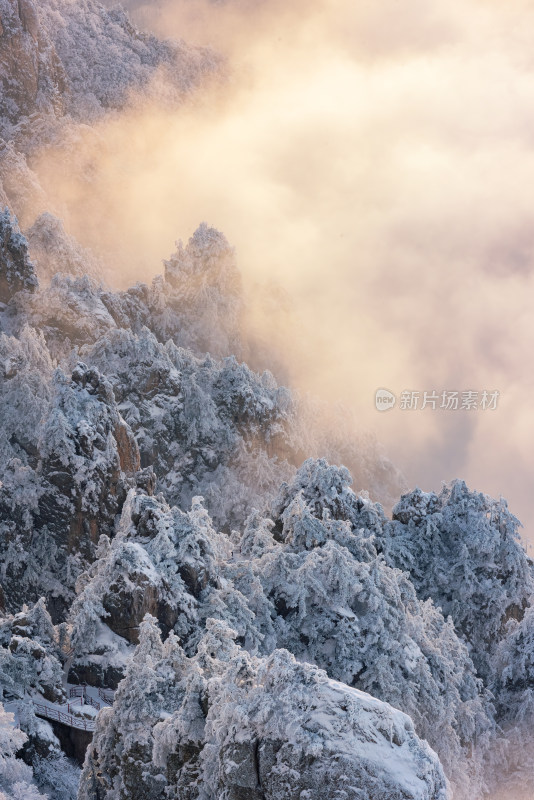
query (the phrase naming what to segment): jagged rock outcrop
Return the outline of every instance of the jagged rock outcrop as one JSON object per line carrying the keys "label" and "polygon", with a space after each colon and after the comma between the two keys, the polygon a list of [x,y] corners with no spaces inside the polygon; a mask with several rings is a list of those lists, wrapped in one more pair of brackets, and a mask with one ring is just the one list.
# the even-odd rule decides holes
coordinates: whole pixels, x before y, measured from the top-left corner
{"label": "jagged rock outcrop", "polygon": [[125,10],[117,6],[109,9],[96,0],[85,0],[75,3],[68,0],[41,0],[39,7],[39,21],[54,44],[67,77],[67,109],[75,117],[87,120],[107,109],[122,107],[127,101],[130,92],[142,93],[152,85],[153,90],[158,91],[162,101],[175,104],[202,81],[205,76],[221,67],[221,58],[210,49],[190,46],[182,41],[161,41],[154,36],[137,30]]}
{"label": "jagged rock outcrop", "polygon": [[418,595],[424,600],[431,597],[447,616],[451,616],[459,633],[468,644],[479,674],[487,680],[492,672],[492,655],[506,631],[506,622],[510,619],[521,619],[534,591],[534,565],[521,543],[518,531],[520,523],[509,510],[504,499],[495,500],[479,492],[470,491],[464,481],[455,481],[449,486],[444,486],[439,494],[415,490],[403,496],[393,510],[393,520],[384,530],[381,547],[389,564],[409,572]]}
{"label": "jagged rock outcrop", "polygon": [[66,74],[52,42],[40,23],[38,4],[32,0],[0,0],[0,136],[4,133],[5,124],[15,124],[22,118],[36,112],[62,115],[68,91]]}
{"label": "jagged rock outcrop", "polygon": [[157,81],[161,97],[170,103],[176,103],[208,74],[218,70],[222,60],[209,49],[191,47],[182,42],[164,42],[151,35],[137,31],[125,11],[118,8],[108,10],[96,0],[84,0],[83,4],[62,0],[0,0],[0,137],[9,138],[15,134],[21,146],[34,147],[37,131],[43,131],[43,118],[49,118],[45,125],[50,135],[50,122],[68,113],[84,120],[90,120],[107,109],[121,107],[126,102],[130,91],[144,92],[151,82]]}
{"label": "jagged rock outcrop", "polygon": [[209,352],[215,356],[231,354],[239,358],[241,348],[241,332],[242,296],[241,277],[236,265],[234,250],[222,233],[202,223],[190,239],[186,247],[179,241],[177,250],[165,264],[165,281],[173,288],[166,305],[175,317],[168,326],[163,318],[160,323],[161,331],[159,338],[163,341],[185,335],[191,348],[196,352]]}
{"label": "jagged rock outcrop", "polygon": [[101,713],[82,776],[79,800],[119,800],[128,796],[129,800],[217,800],[222,797],[232,800],[327,800],[446,800],[451,796],[436,755],[416,736],[410,718],[383,702],[329,679],[324,672],[308,664],[298,664],[288,651],[276,651],[267,659],[254,658],[234,644],[235,633],[218,620],[210,620],[195,657],[188,659],[173,635],[163,645],[153,619],[143,621],[140,642],[123,682],[119,686],[113,708]]}
{"label": "jagged rock outcrop", "polygon": [[102,282],[104,278],[104,267],[93,253],[79,245],[77,241],[65,231],[62,221],[48,212],[43,212],[26,232],[26,236],[33,261],[41,283],[48,284],[55,274],[61,273],[76,277],[87,275],[97,282]]}
{"label": "jagged rock outcrop", "polygon": [[[208,357],[200,359],[170,342],[164,346],[144,327],[138,336],[118,328],[102,299],[111,297],[87,277],[56,276],[48,289],[37,289],[24,238],[9,230],[16,246],[5,249],[19,269],[5,270],[10,300],[0,322],[8,334],[0,340],[3,376],[0,392],[5,403],[0,413],[3,423],[0,441],[4,455],[0,493],[0,531],[4,544],[4,570],[17,561],[17,567],[9,573],[4,586],[8,608],[45,593],[55,619],[63,614],[65,585],[71,591],[77,575],[92,558],[100,533],[111,535],[128,486],[138,485],[153,493],[155,475],[169,499],[187,508],[196,494],[202,494],[217,514],[217,523],[227,527],[243,521],[250,507],[293,470],[276,452],[287,452],[292,411],[290,396],[269,374],[258,376],[232,358],[219,363]],[[18,558],[38,531],[42,549],[40,574],[36,578],[28,554]],[[83,346],[83,356],[90,364],[76,366],[76,357],[70,355],[74,345]],[[55,370],[52,358],[64,357],[62,370]],[[100,337],[93,347],[84,343]]]}
{"label": "jagged rock outcrop", "polygon": [[171,630],[180,635],[188,652],[193,653],[200,637],[212,597],[223,580],[219,573],[219,565],[231,554],[231,546],[226,536],[216,533],[200,500],[196,499],[191,510],[186,513],[166,505],[162,496],[152,497],[132,491],[123,509],[119,530],[111,542],[105,536],[99,543],[96,560],[77,581],[78,596],[71,610],[72,640],[75,653],[71,668],[71,678],[80,682],[91,675],[91,682],[104,686],[116,685],[123,675],[131,649],[127,645],[138,643],[140,626],[147,612],[158,619],[161,628],[167,635]]}
{"label": "jagged rock outcrop", "polygon": [[277,453],[287,451],[293,410],[290,396],[268,373],[258,376],[232,358],[217,362],[209,357],[199,359],[169,343],[163,347],[146,331],[135,337],[127,331],[113,331],[83,353],[85,358],[109,375],[126,420],[137,435],[143,466],[153,465],[160,487],[171,503],[187,507],[196,493],[204,496],[217,524],[229,528],[245,518],[251,505],[261,502],[261,489],[275,488],[277,476],[291,473],[291,469]]}
{"label": "jagged rock outcrop", "polygon": [[17,223],[6,207],[0,214],[0,304],[7,304],[18,291],[34,292],[39,287],[34,267],[28,256],[27,242],[20,232]]}
{"label": "jagged rock outcrop", "polygon": [[73,238],[66,234],[60,221],[44,212],[26,232],[39,268],[51,282],[24,308],[25,320],[42,330],[53,354],[61,357],[75,344],[87,344],[99,338],[106,332],[117,328],[140,333],[146,326],[162,344],[172,340],[176,345],[190,349],[198,355],[208,353],[217,358],[239,354],[242,301],[240,279],[235,263],[233,250],[220,232],[205,225],[199,227],[185,249],[180,244],[178,251],[166,265],[165,273],[167,277],[157,276],[150,286],[140,283],[125,291],[112,291],[102,286],[103,268],[90,252],[80,247]]}
{"label": "jagged rock outcrop", "polygon": [[0,700],[4,702],[16,698],[23,698],[26,693],[35,691],[51,702],[65,702],[65,695],[62,683],[62,668],[59,659],[59,649],[54,627],[42,598],[32,609],[25,609],[12,617],[7,617],[0,621]]}
{"label": "jagged rock outcrop", "polygon": [[25,329],[19,339],[0,334],[0,361],[4,379],[0,381],[0,451],[3,457],[0,491],[0,538],[3,554],[2,575],[7,607],[13,609],[44,594],[55,619],[60,618],[73,595],[75,578],[92,558],[101,533],[111,534],[129,486],[134,484],[140,458],[134,437],[118,411],[110,384],[93,368],[78,364],[69,375],[54,369],[43,340],[30,329]]}

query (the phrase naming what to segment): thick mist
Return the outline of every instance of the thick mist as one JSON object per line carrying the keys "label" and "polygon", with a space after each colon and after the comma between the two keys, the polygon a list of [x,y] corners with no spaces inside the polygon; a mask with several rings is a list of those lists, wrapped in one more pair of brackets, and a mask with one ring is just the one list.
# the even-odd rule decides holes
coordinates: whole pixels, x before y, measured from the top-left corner
{"label": "thick mist", "polygon": [[[236,250],[250,300],[249,326],[253,337],[298,388],[347,405],[362,428],[373,431],[412,485],[439,490],[442,481],[462,476],[471,487],[506,499],[526,526],[525,538],[532,538],[531,483],[534,464],[532,400],[534,388],[528,357],[534,344],[534,320],[531,310],[534,276],[534,150],[534,9],[525,2],[474,1],[397,4],[327,0],[287,5],[277,1],[207,3],[173,0],[162,3],[129,3],[139,26],[223,51],[228,61],[225,74],[174,110],[134,96],[128,109],[96,124],[71,130],[68,142],[40,154],[31,162],[54,207],[81,242],[105,254],[113,268],[113,281],[121,286],[156,275],[179,237],[186,241],[202,219],[223,231]],[[401,391],[500,391],[496,410],[400,410],[378,413],[374,399],[377,388]]]}

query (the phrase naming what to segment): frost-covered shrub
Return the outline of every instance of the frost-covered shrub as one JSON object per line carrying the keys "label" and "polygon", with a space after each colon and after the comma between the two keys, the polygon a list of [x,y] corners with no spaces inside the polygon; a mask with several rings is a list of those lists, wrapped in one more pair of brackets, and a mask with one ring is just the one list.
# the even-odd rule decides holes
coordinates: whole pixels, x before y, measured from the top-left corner
{"label": "frost-covered shrub", "polygon": [[0,212],[0,303],[7,304],[18,291],[34,292],[38,286],[34,266],[29,259],[26,240],[19,230],[17,221],[7,208]]}
{"label": "frost-covered shrub", "polygon": [[13,713],[7,713],[0,703],[0,800],[47,800],[47,796],[40,793],[34,783],[32,769],[16,756],[27,740],[26,734],[14,726]]}
{"label": "frost-covered shrub", "polygon": [[520,523],[509,511],[505,499],[495,500],[481,493],[471,492],[463,481],[455,481],[438,495],[417,490],[403,496],[393,511],[393,523],[386,527],[382,543],[384,555],[389,564],[408,572],[419,596],[423,599],[431,598],[446,616],[451,616],[458,632],[468,644],[473,660],[480,674],[487,680],[491,675],[490,655],[504,634],[506,619],[521,618],[534,590],[533,567],[519,538],[518,530]]}
{"label": "frost-covered shrub", "polygon": [[13,616],[0,620],[0,699],[8,696],[12,699],[25,697],[26,693],[37,692],[52,702],[63,702],[64,694],[62,683],[62,668],[60,664],[57,635],[42,597],[31,610],[24,606],[23,611]]}
{"label": "frost-covered shrub", "polygon": [[248,607],[248,598],[235,588],[224,564],[231,556],[231,543],[225,535],[216,533],[200,498],[195,498],[189,513],[167,506],[162,499],[132,493],[124,507],[118,533],[111,542],[103,536],[97,551],[97,560],[78,580],[79,595],[71,608],[72,640],[76,653],[72,671],[80,681],[88,673],[102,685],[116,684],[122,675],[131,650],[127,644],[137,643],[142,620],[148,612],[156,618],[165,634],[171,631],[180,636],[188,654],[194,653],[208,616],[218,615],[236,627],[243,642],[252,649],[257,649],[264,638],[255,623],[255,615]]}
{"label": "frost-covered shrub", "polygon": [[[11,141],[2,141],[0,148],[0,180],[3,191],[1,209],[9,207],[15,216],[23,230],[31,225],[36,215],[44,212],[48,202],[47,196],[39,181],[37,174],[31,169],[24,153]],[[0,130],[9,125],[5,117],[0,114]],[[39,124],[36,129],[31,125],[32,134],[39,137]]]}
{"label": "frost-covered shrub", "polygon": [[[0,621],[0,697],[10,710],[17,712],[12,724],[15,735],[20,737],[24,747],[18,755],[33,768],[33,782],[47,796],[56,800],[75,800],[80,769],[69,761],[61,750],[60,744],[48,722],[37,717],[33,701],[64,704],[67,700],[63,687],[61,640],[60,630],[54,627],[43,597],[31,608],[25,607],[17,614],[4,617]],[[34,796],[22,793],[21,797]]]}
{"label": "frost-covered shrub", "polygon": [[172,635],[162,645],[154,619],[148,618],[142,623],[140,642],[123,682],[119,686],[113,708],[100,715],[81,781],[79,800],[94,800],[104,792],[107,800],[131,799],[214,800],[295,800],[307,797],[360,800],[446,800],[450,795],[439,763],[429,747],[416,738],[410,718],[371,697],[329,679],[322,670],[298,662],[286,651],[276,651],[267,659],[254,658],[234,644],[236,634],[219,620],[209,620],[196,656],[188,658]]}
{"label": "frost-covered shrub", "polygon": [[231,540],[213,530],[210,520],[200,503],[187,515],[162,503],[160,498],[133,495],[123,512],[120,533],[109,545],[104,543],[101,556],[82,581],[84,588],[74,607],[74,638],[81,667],[101,655],[102,642],[110,644],[109,630],[134,642],[144,613],[152,613],[165,633],[170,629],[181,637],[188,657],[193,654],[208,618],[217,618],[237,631],[239,644],[252,653],[268,655],[277,647],[284,647],[302,661],[317,664],[333,678],[367,692],[411,714],[418,733],[436,749],[460,797],[482,789],[481,763],[494,729],[491,704],[467,651],[453,627],[430,602],[419,600],[407,575],[388,566],[374,548],[385,520],[380,508],[352,493],[348,472],[321,462],[306,462],[291,484],[284,484],[273,504],[275,522],[254,513],[241,536],[235,534]]}
{"label": "frost-covered shrub", "polygon": [[[241,348],[240,334],[242,305],[241,286],[241,277],[236,265],[234,251],[222,233],[202,223],[191,238],[185,249],[181,241],[177,243],[177,250],[165,264],[165,281],[172,290],[162,288],[164,310],[158,314],[155,308],[152,315],[159,339],[165,341],[170,338],[177,342],[183,341],[196,352],[210,352],[215,356],[231,355],[239,356]],[[158,284],[154,284],[155,291]]]}
{"label": "frost-covered shrub", "polygon": [[18,339],[0,334],[0,362],[4,377],[0,384],[0,498],[0,539],[2,543],[1,572],[8,607],[14,610],[21,602],[33,601],[43,593],[50,601],[55,618],[62,615],[65,601],[71,597],[76,576],[86,559],[91,559],[100,533],[110,533],[126,495],[127,483],[125,472],[132,476],[139,467],[137,446],[130,431],[118,412],[111,387],[95,370],[79,363],[68,377],[63,371],[54,369],[42,337],[25,328]]}
{"label": "frost-covered shrub", "polygon": [[95,0],[81,0],[75,3],[70,0],[41,0],[38,7],[40,24],[48,39],[54,46],[65,72],[68,88],[66,96],[68,110],[77,117],[90,119],[106,109],[122,107],[132,90],[142,91],[147,88],[156,75],[169,86],[167,99],[177,101],[202,80],[204,74],[211,72],[219,66],[220,60],[211,50],[191,47],[182,42],[162,41],[151,35],[138,32],[125,11],[119,7],[109,10]]}
{"label": "frost-covered shrub", "polygon": [[81,771],[79,766],[67,757],[60,748],[57,738],[46,756],[33,755],[31,762],[35,781],[40,790],[51,800],[77,800],[78,791]]}
{"label": "frost-covered shrub", "polygon": [[80,245],[76,240],[65,231],[62,220],[47,212],[43,212],[26,232],[31,256],[35,263],[35,268],[41,282],[47,284],[55,274],[62,273],[74,276],[80,276],[87,275],[97,281],[103,281],[104,268],[93,253]]}
{"label": "frost-covered shrub", "polygon": [[277,540],[285,543],[295,550],[310,549],[323,544],[330,539],[334,539],[347,548],[360,560],[366,561],[376,556],[375,539],[381,536],[386,520],[382,507],[363,497],[357,496],[351,488],[352,478],[347,468],[331,465],[324,459],[310,459],[304,462],[290,483],[283,483],[272,503],[270,511],[274,521],[273,534]]}
{"label": "frost-covered shrub", "polygon": [[[446,621],[431,601],[420,601],[408,576],[388,566],[374,545],[382,540],[382,528],[387,522],[380,507],[356,496],[350,488],[350,476],[345,469],[328,465],[324,460],[308,460],[290,485],[284,484],[272,505],[274,524],[254,518],[243,536],[244,554],[258,553],[251,566],[271,607],[277,646],[286,648],[300,660],[312,662],[325,669],[331,677],[365,691],[411,714],[418,733],[435,748],[460,797],[482,787],[481,762],[493,729],[491,705],[465,645],[459,639],[451,621]],[[236,572],[235,586],[244,591]]]}
{"label": "frost-covered shrub", "polygon": [[257,375],[233,358],[216,361],[209,356],[199,358],[170,342],[163,346],[146,330],[136,336],[125,330],[112,331],[91,347],[83,350],[83,357],[109,377],[123,417],[135,433],[140,450],[142,466],[152,465],[158,478],[158,486],[169,502],[187,507],[196,494],[206,495],[210,510],[217,524],[227,526],[241,524],[252,506],[265,503],[265,494],[273,493],[282,476],[290,475],[291,467],[276,455],[287,439],[292,412],[291,398],[287,390],[278,386],[270,374]]}
{"label": "frost-covered shrub", "polygon": [[534,608],[530,606],[521,621],[510,620],[506,627],[506,635],[500,643],[494,660],[495,670],[495,678],[492,686],[500,716],[505,720],[519,720],[532,717],[534,710]]}
{"label": "frost-covered shrub", "polygon": [[52,278],[49,285],[44,288],[31,299],[26,302],[22,310],[23,318],[44,334],[48,346],[55,359],[67,358],[74,346],[80,346],[85,343],[93,341],[114,327],[115,323],[101,299],[99,284],[87,275],[77,276],[56,273]]}
{"label": "frost-covered shrub", "polygon": [[510,619],[506,626],[506,634],[500,641],[492,661],[492,680],[491,687],[494,694],[499,723],[502,730],[502,736],[490,767],[495,788],[495,800],[504,800],[512,796],[518,800],[527,800],[534,795],[534,609],[531,605],[526,611],[521,621]]}

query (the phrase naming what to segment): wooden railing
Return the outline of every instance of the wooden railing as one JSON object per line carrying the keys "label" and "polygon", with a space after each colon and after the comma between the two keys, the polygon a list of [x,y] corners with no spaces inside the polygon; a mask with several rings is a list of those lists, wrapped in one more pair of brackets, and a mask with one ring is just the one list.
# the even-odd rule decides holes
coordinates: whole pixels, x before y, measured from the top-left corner
{"label": "wooden railing", "polygon": [[111,705],[113,704],[114,700],[114,696],[113,692],[107,691],[103,689],[99,688],[98,690],[98,694],[100,698]]}
{"label": "wooden railing", "polygon": [[75,697],[72,701],[67,704],[67,709],[68,713],[71,713],[72,709],[76,706],[81,705],[79,706],[83,705],[83,700],[81,696],[79,697]]}
{"label": "wooden railing", "polygon": [[97,710],[100,710],[101,706],[101,704],[97,701],[92,698],[88,695],[85,698],[85,703],[93,707]]}
{"label": "wooden railing", "polygon": [[95,722],[92,720],[88,720],[77,717],[69,713],[65,713],[44,704],[33,703],[36,715],[55,721],[80,730],[93,731],[95,730]]}
{"label": "wooden railing", "polygon": [[[92,699],[90,695],[86,692],[86,688],[83,684],[82,686],[77,686],[69,688],[69,698],[83,698],[83,703],[90,705],[100,711],[102,704],[97,701]],[[98,696],[107,704],[112,705],[114,698],[113,692],[107,691],[101,688],[98,688]]]}

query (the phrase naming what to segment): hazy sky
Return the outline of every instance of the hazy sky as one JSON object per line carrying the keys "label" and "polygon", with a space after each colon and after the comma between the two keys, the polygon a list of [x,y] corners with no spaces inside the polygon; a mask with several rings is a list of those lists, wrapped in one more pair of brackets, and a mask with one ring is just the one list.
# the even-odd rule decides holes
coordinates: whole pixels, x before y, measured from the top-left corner
{"label": "hazy sky", "polygon": [[[289,338],[275,317],[262,330],[282,348],[295,385],[349,404],[365,428],[372,429],[411,484],[439,490],[442,481],[462,476],[472,488],[507,497],[534,542],[533,480],[534,460],[534,390],[530,358],[534,343],[534,317],[531,310],[534,282],[534,5],[518,0],[381,0],[318,0],[314,2],[205,2],[170,0],[165,3],[133,3],[138,20],[157,33],[217,47],[228,56],[228,81],[207,89],[178,113],[142,106],[100,126],[99,134],[80,139],[80,171],[90,162],[93,176],[90,191],[82,179],[63,180],[48,155],[41,167],[43,182],[58,202],[70,203],[70,228],[88,242],[98,239],[116,251],[121,284],[156,274],[178,238],[187,239],[202,219],[222,230],[235,248],[248,287],[273,279],[286,290],[296,311],[298,335]],[[500,391],[497,410],[413,411],[394,410],[379,415],[373,404],[377,387],[393,390]]]}

